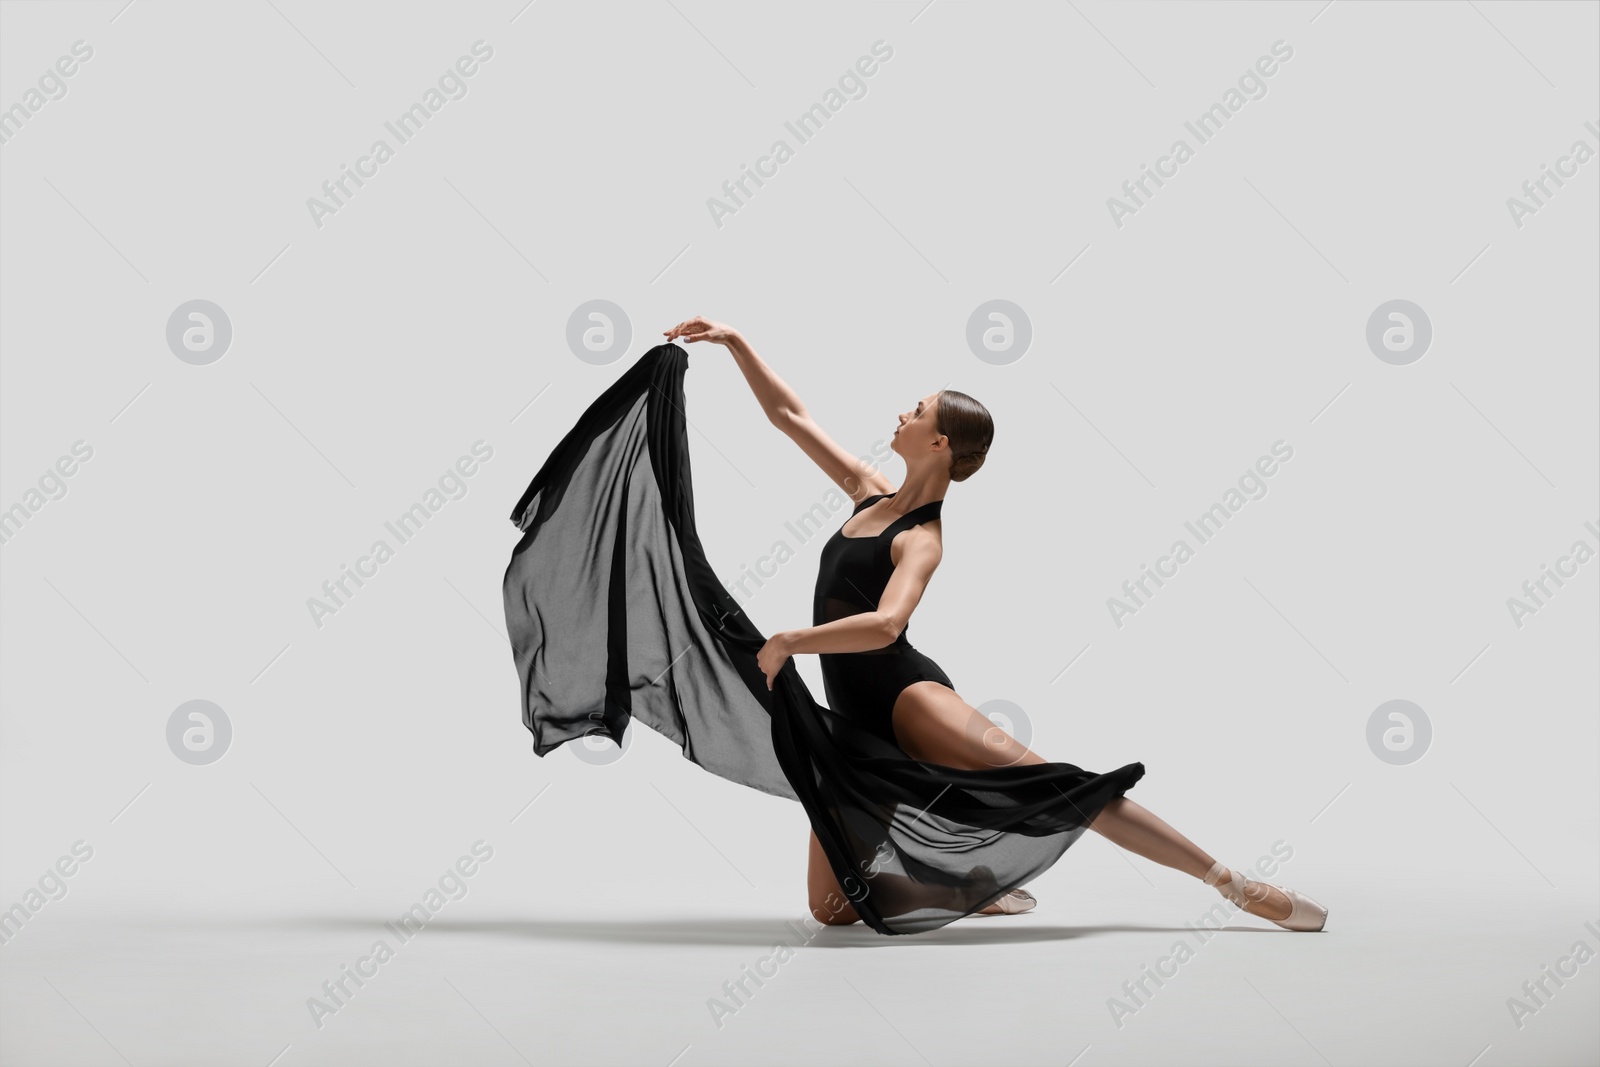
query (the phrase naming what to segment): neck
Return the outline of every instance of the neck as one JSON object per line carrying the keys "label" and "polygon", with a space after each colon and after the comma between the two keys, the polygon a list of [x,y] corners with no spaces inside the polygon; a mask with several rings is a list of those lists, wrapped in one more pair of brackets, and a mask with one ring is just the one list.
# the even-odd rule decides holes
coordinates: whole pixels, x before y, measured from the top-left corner
{"label": "neck", "polygon": [[907,512],[935,501],[945,499],[950,482],[948,475],[926,470],[908,470],[905,478],[895,494],[892,503],[894,512]]}

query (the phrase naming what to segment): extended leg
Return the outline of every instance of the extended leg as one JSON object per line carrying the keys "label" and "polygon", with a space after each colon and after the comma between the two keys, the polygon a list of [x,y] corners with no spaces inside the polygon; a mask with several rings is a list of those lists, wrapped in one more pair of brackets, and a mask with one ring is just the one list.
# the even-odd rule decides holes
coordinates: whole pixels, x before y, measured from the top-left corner
{"label": "extended leg", "polygon": [[[925,762],[963,769],[980,769],[1047,762],[940,683],[920,681],[902,691],[893,711],[893,726],[899,745],[910,755]],[[1089,827],[1120,847],[1203,880],[1215,860],[1178,831],[1137,803],[1121,796],[1107,804]],[[1250,890],[1262,896],[1251,900],[1244,910],[1268,919],[1281,919],[1290,915],[1291,903],[1280,890],[1252,881]]]}
{"label": "extended leg", "polygon": [[1215,862],[1214,858],[1168,824],[1140,805],[1126,797],[1119,797],[1108,803],[1089,827],[1124,849],[1197,878],[1203,878]]}

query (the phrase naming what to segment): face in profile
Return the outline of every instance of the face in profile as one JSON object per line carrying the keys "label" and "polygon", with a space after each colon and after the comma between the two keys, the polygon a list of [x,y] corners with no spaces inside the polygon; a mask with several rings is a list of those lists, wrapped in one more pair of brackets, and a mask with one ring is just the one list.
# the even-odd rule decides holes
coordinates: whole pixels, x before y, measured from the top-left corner
{"label": "face in profile", "polygon": [[936,417],[938,394],[934,393],[918,400],[912,408],[898,416],[898,426],[891,439],[891,448],[903,458],[909,459],[927,452],[940,437]]}

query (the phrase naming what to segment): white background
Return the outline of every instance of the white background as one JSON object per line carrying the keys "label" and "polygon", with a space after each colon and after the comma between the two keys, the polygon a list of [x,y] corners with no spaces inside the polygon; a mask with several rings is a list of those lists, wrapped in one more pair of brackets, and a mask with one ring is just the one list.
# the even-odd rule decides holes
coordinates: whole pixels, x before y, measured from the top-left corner
{"label": "white background", "polygon": [[[1596,931],[1598,559],[1517,627],[1506,602],[1579,540],[1597,544],[1597,158],[1517,227],[1506,204],[1600,120],[1596,3],[975,4],[179,3],[111,1],[0,6],[0,107],[12,107],[80,39],[94,54],[0,151],[0,508],[12,508],[79,439],[94,453],[4,546],[0,907],[11,907],[79,839],[95,854],[0,952],[0,1057],[9,1064],[653,1063],[1594,1063],[1598,963],[1589,963],[1518,1029],[1505,1001]],[[531,755],[499,605],[514,502],[576,416],[669,326],[697,312],[736,324],[844,445],[866,455],[919,396],[949,385],[985,401],[998,423],[987,466],[945,504],[945,560],[912,630],[970,703],[1015,702],[1044,756],[1097,769],[1144,761],[1136,798],[1234,867],[1288,843],[1281,880],[1330,906],[1328,931],[1299,939],[1242,916],[1118,1028],[1107,1004],[1216,900],[1212,891],[1089,837],[1034,885],[1041,907],[1026,918],[966,921],[921,939],[827,930],[719,1030],[705,1005],[805,912],[803,811],[706,774],[645,729],[614,764]],[[797,552],[747,607],[765,632],[807,625],[820,537],[802,544],[784,525],[824,498],[828,481],[766,423],[723,350],[692,345],[687,392],[699,527],[712,565],[730,582],[782,540]],[[320,1029],[305,1004],[480,838],[496,850],[469,887]],[[1294,457],[1137,615],[1115,626],[1105,604],[1280,439]],[[306,605],[480,439],[494,454],[422,531],[319,628]],[[307,204],[479,41],[494,55],[341,209],[316,226]],[[567,349],[567,317],[592,298],[625,308],[634,340],[619,360],[594,367]],[[234,733],[221,761],[191,767],[167,748],[168,717],[193,698],[222,706]],[[193,367],[167,348],[168,316],[194,298],[223,307],[234,333],[223,359]],[[1367,348],[1368,316],[1394,298],[1425,309],[1434,341],[1418,362],[1394,367]],[[967,318],[991,298],[1019,304],[1034,330],[1023,358],[995,367],[968,350]],[[1394,767],[1368,749],[1368,717],[1397,697],[1424,708],[1434,735],[1423,759]],[[881,39],[894,53],[809,144],[784,130]],[[1209,144],[1184,130],[1280,40],[1294,53]],[[1196,155],[1119,228],[1106,203],[1181,136]],[[795,157],[718,227],[705,203],[781,137]]]}

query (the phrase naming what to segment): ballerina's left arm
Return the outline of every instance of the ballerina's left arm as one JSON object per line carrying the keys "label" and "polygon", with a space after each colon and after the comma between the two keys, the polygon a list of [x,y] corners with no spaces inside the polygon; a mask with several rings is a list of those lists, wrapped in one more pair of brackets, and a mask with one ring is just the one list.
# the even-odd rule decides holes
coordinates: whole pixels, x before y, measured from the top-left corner
{"label": "ballerina's left arm", "polygon": [[896,564],[875,611],[863,612],[820,625],[776,633],[768,639],[758,653],[758,665],[765,675],[769,691],[785,662],[795,654],[860,652],[884,647],[894,642],[905,628],[942,556],[939,538],[918,526],[897,535],[891,546],[891,558]]}

